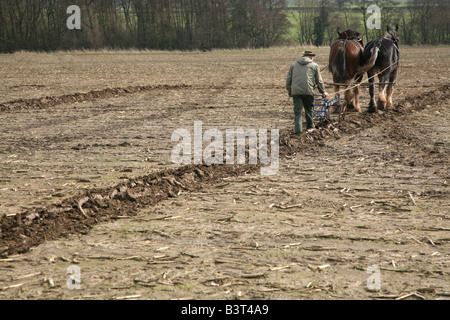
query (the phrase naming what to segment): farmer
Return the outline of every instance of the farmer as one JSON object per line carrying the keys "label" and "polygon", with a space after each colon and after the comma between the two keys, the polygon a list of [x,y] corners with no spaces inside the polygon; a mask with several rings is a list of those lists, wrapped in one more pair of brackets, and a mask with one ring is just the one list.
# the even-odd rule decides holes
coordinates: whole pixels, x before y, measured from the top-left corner
{"label": "farmer", "polygon": [[290,97],[293,97],[294,104],[295,124],[295,134],[300,134],[302,131],[302,115],[303,107],[305,110],[307,130],[314,129],[313,115],[314,89],[317,87],[320,92],[325,98],[329,95],[324,89],[324,83],[321,76],[319,66],[314,61],[315,54],[310,51],[304,51],[302,55],[296,62],[292,64],[286,78],[286,88]]}

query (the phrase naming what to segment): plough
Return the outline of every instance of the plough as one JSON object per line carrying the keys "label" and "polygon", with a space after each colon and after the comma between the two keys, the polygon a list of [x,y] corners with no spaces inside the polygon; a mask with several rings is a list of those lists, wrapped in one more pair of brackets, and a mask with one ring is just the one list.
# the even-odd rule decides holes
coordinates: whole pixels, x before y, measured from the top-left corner
{"label": "plough", "polygon": [[343,101],[338,93],[333,99],[329,100],[322,95],[314,95],[314,106],[313,111],[314,115],[318,118],[321,126],[322,126],[327,122],[331,122],[331,115],[330,106],[337,106],[339,110],[339,123],[341,120],[341,116],[343,116],[342,111]]}

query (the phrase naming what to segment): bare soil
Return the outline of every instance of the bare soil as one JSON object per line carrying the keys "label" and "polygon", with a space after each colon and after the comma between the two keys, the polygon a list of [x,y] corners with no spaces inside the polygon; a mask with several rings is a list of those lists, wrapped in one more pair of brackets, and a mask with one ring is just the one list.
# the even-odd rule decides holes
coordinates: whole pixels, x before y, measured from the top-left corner
{"label": "bare soil", "polygon": [[[449,48],[425,48],[402,48],[402,63],[394,98],[396,109],[375,114],[350,112],[342,124],[293,137],[293,111],[284,89],[284,75],[301,50],[290,48],[250,51],[217,51],[206,53],[124,53],[18,54],[1,56],[0,122],[0,299],[392,299],[448,299],[450,294],[449,263],[450,199],[448,194],[449,168]],[[194,165],[178,167],[171,162],[172,132],[180,127],[193,131],[194,121],[202,121],[205,129],[281,129],[280,170],[276,176],[261,176],[257,165]],[[81,268],[81,290],[69,290],[67,268],[73,265]],[[369,266],[380,267],[381,290],[372,290],[367,285]],[[317,61],[322,66],[327,65],[328,49],[320,48]],[[368,92],[363,88],[362,107],[368,104]],[[324,80],[331,82],[330,74],[323,72]]]}

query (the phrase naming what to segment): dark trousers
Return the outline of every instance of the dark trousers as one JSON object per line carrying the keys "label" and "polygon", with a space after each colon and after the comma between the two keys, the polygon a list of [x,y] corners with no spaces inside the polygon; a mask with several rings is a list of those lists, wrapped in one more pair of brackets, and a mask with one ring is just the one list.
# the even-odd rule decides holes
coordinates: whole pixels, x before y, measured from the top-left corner
{"label": "dark trousers", "polygon": [[306,123],[307,129],[311,129],[314,128],[313,115],[313,110],[314,96],[306,95],[297,95],[293,97],[294,104],[295,126],[295,134],[299,134],[303,131],[302,118],[302,114],[303,108],[305,109]]}

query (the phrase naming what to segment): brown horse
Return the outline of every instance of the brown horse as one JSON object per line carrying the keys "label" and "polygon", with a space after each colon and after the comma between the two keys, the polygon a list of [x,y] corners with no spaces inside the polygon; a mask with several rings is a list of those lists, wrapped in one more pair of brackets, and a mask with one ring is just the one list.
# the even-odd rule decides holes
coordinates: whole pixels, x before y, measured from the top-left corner
{"label": "brown horse", "polygon": [[[334,88],[335,92],[339,92],[341,87],[354,87],[344,92],[344,103],[341,113],[343,116],[347,107],[351,108],[353,107],[359,112],[361,112],[358,97],[360,91],[359,84],[362,80],[364,74],[358,73],[359,68],[363,65],[364,59],[364,46],[358,31],[348,30],[337,34],[339,34],[339,39],[331,46],[329,62],[329,70],[333,76]],[[367,64],[373,63],[373,59],[377,59],[374,56]],[[337,110],[331,110],[335,112]]]}

